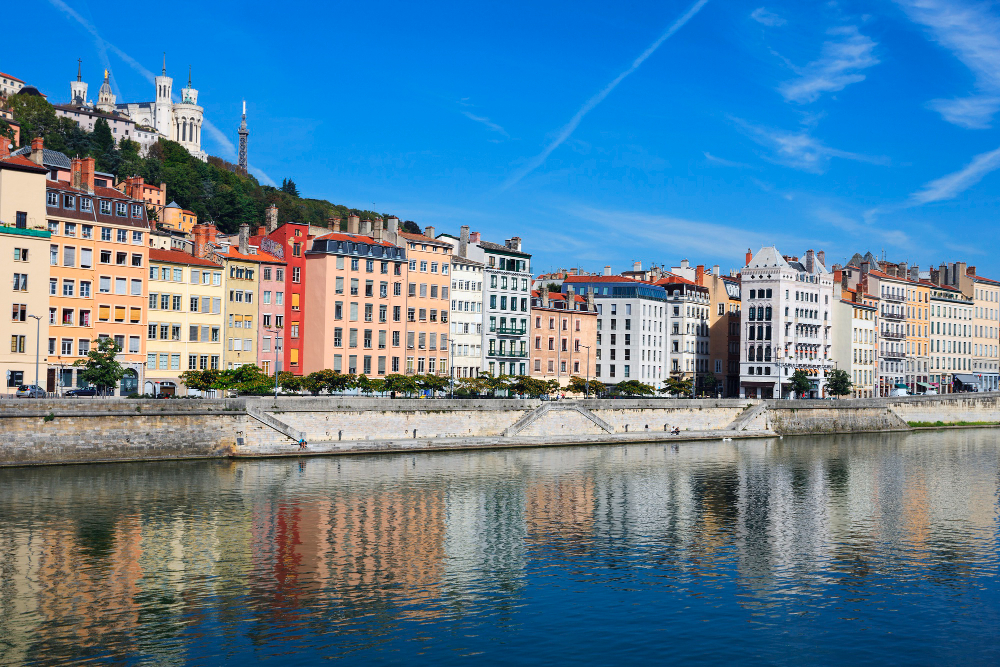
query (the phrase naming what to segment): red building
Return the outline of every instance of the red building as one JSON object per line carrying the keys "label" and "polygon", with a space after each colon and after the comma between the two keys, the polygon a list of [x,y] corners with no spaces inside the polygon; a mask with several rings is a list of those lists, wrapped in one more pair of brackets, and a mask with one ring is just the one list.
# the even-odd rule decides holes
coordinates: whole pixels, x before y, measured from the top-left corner
{"label": "red building", "polygon": [[265,224],[258,229],[258,233],[249,240],[251,244],[285,262],[284,273],[285,282],[284,295],[284,329],[285,330],[282,369],[300,376],[306,363],[303,359],[303,341],[304,333],[306,274],[305,254],[309,243],[309,225],[304,223],[287,222],[279,225],[277,221],[277,208],[273,205],[267,209]]}

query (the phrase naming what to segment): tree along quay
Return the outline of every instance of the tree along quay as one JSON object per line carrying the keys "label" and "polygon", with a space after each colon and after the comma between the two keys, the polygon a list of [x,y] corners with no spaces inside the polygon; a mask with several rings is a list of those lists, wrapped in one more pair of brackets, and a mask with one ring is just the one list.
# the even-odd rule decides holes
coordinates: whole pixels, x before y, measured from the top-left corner
{"label": "tree along quay", "polygon": [[550,401],[505,399],[435,400],[340,397],[252,397],[182,401],[109,399],[0,401],[0,466],[185,458],[244,457],[510,447],[741,438],[780,435],[911,430],[911,424],[1000,423],[1000,394],[959,395],[830,401],[715,399],[605,399]]}

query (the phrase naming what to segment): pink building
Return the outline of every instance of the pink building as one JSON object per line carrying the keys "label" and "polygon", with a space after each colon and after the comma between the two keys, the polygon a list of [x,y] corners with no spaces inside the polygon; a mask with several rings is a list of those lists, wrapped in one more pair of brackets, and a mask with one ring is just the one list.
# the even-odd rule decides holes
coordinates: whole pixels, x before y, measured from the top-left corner
{"label": "pink building", "polygon": [[[268,241],[265,227],[260,227],[257,235],[250,238],[250,245],[258,248],[258,255],[261,259],[258,310],[258,333],[257,364],[266,374],[273,374],[276,370],[291,371],[284,356],[287,326],[291,323],[286,321],[286,303],[290,300],[287,291],[287,267],[283,257],[282,246]],[[283,361],[275,367],[276,358]]]}

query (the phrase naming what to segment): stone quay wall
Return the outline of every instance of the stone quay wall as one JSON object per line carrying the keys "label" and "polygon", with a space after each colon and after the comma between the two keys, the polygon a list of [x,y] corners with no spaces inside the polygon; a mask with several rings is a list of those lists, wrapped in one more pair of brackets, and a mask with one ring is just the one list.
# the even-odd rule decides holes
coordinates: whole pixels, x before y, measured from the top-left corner
{"label": "stone quay wall", "polygon": [[303,437],[315,451],[385,451],[387,442],[395,449],[485,448],[532,444],[614,443],[656,439],[666,430],[676,428],[689,438],[761,437],[766,435],[880,431],[908,429],[907,422],[1000,422],[1000,394],[967,394],[943,396],[831,401],[726,399],[722,400],[646,399],[541,402],[536,400],[433,400],[342,397],[260,397],[209,400],[45,399],[0,400],[0,466],[113,461],[267,455],[297,452],[296,443]]}

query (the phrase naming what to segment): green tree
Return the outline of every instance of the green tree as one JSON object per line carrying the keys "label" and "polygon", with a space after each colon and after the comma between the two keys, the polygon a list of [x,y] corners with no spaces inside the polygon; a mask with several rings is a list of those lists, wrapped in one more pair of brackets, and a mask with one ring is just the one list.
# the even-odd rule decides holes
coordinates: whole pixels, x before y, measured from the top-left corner
{"label": "green tree", "polygon": [[568,390],[573,393],[580,394],[584,394],[587,387],[587,383],[585,379],[578,376],[572,376],[568,383]]}
{"label": "green tree", "polygon": [[693,386],[692,380],[675,377],[669,377],[664,382],[664,386],[658,389],[659,393],[669,394],[675,396],[689,396],[692,390]]}
{"label": "green tree", "polygon": [[207,391],[214,388],[218,380],[219,370],[205,369],[207,370],[189,370],[181,373],[180,378],[184,385],[189,389],[200,391]]}
{"label": "green tree", "polygon": [[[277,384],[285,391],[297,392],[301,389],[312,391],[306,384],[306,378],[299,376],[287,371],[282,371],[277,374]],[[272,386],[273,389],[273,381]]]}
{"label": "green tree", "polygon": [[830,374],[827,380],[827,389],[832,396],[845,396],[851,393],[853,385],[849,373],[841,369],[835,369]]}
{"label": "green tree", "polygon": [[97,387],[102,393],[113,392],[114,388],[124,377],[125,370],[116,359],[119,350],[113,339],[106,337],[92,341],[96,344],[88,353],[86,359],[81,359],[74,362],[74,366],[82,367],[78,374],[82,380]]}
{"label": "green tree", "polygon": [[553,283],[549,283],[545,285],[545,291],[552,293],[552,292],[559,293],[561,292],[561,288],[559,284]]}
{"label": "green tree", "polygon": [[31,139],[38,137],[47,138],[55,134],[60,126],[59,118],[56,114],[53,106],[40,96],[25,94],[17,94],[8,98],[8,106],[14,118],[21,126],[21,145],[30,144]]}
{"label": "green tree", "polygon": [[713,395],[716,393],[716,389],[719,384],[719,381],[713,373],[710,373],[704,377],[702,381],[703,394],[708,395]]}
{"label": "green tree", "polygon": [[628,380],[618,383],[616,388],[619,393],[631,396],[639,395],[640,396],[651,395],[655,393],[655,391],[652,386],[637,380]]}
{"label": "green tree", "polygon": [[450,383],[450,378],[441,376],[428,374],[419,376],[416,378],[417,382],[421,389],[431,391],[433,395],[440,391],[444,390]]}
{"label": "green tree", "polygon": [[813,389],[813,384],[809,375],[804,370],[796,370],[791,376],[790,381],[793,391],[797,396],[801,396],[807,393]]}
{"label": "green tree", "polygon": [[404,394],[408,396],[416,392],[418,388],[417,383],[413,376],[409,376],[400,374],[391,374],[385,377],[385,386],[384,391]]}
{"label": "green tree", "polygon": [[282,180],[281,191],[294,197],[299,197],[299,193],[296,185],[292,179],[288,178]]}

